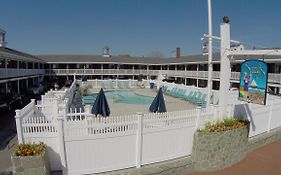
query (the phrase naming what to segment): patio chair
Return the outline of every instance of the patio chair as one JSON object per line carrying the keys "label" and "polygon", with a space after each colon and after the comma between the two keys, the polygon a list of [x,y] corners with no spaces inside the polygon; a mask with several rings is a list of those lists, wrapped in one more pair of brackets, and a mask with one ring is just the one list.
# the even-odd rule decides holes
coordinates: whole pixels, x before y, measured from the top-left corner
{"label": "patio chair", "polygon": [[195,91],[190,91],[188,95],[184,94],[183,99],[186,100],[187,100],[192,97],[192,96],[194,92]]}
{"label": "patio chair", "polygon": [[198,92],[196,90],[190,97],[186,98],[186,100],[191,101],[196,98],[196,97],[198,94]]}
{"label": "patio chair", "polygon": [[198,96],[193,96],[195,97],[189,100],[193,103],[194,103],[202,98],[202,93],[200,92],[198,92]]}
{"label": "patio chair", "polygon": [[202,94],[204,95],[200,98],[194,100],[194,103],[198,105],[202,104],[202,103],[206,102],[207,94]]}

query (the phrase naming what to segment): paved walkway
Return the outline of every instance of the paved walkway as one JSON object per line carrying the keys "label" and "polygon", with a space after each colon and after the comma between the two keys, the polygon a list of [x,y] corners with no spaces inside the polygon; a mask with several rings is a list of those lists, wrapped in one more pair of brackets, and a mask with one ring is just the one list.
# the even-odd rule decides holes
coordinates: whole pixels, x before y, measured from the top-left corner
{"label": "paved walkway", "polygon": [[188,174],[189,175],[280,175],[281,173],[281,140],[278,141],[271,144],[260,148],[248,153],[245,159],[231,167],[219,171],[204,173],[198,173],[200,172]]}

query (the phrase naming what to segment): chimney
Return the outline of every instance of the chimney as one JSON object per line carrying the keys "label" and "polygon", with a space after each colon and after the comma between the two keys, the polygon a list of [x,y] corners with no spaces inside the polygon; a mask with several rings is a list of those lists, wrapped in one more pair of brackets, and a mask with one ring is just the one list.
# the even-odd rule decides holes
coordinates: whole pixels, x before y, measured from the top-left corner
{"label": "chimney", "polygon": [[178,46],[176,49],[176,58],[180,58],[181,54],[180,53],[180,48]]}
{"label": "chimney", "polygon": [[6,32],[2,29],[0,27],[0,47],[5,47],[6,46],[5,37]]}
{"label": "chimney", "polygon": [[106,46],[103,48],[103,57],[107,57],[107,58],[111,57],[110,53],[109,52],[110,48]]}

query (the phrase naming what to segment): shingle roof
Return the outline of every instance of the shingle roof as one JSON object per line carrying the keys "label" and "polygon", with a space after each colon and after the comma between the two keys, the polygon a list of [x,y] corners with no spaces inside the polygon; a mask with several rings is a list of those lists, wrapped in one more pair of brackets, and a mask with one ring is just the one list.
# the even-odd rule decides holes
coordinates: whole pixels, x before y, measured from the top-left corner
{"label": "shingle roof", "polygon": [[[118,56],[113,56],[109,58],[101,56],[102,55],[38,55],[37,57],[49,63],[107,63],[130,64],[148,64],[152,65],[163,64],[181,64],[186,63],[190,64],[207,63],[208,61],[208,56],[206,55],[197,55],[183,56],[179,58],[162,58],[144,57],[140,57]],[[267,63],[268,62],[281,61],[281,56],[270,56],[266,55],[262,56],[250,55],[243,55],[239,56],[236,56],[231,59],[239,62],[243,61],[247,59],[265,59]],[[218,53],[214,53],[213,56],[213,61],[215,62],[219,62],[220,60],[220,54]]]}
{"label": "shingle roof", "polygon": [[31,61],[37,61],[41,62],[44,61],[39,58],[33,55],[19,51],[9,48],[5,47],[0,47],[0,52],[12,54],[22,57],[25,59],[31,59]]}
{"label": "shingle roof", "polygon": [[[207,56],[199,55],[184,56],[179,58],[163,58],[143,57],[138,57],[118,56],[113,56],[109,58],[97,55],[38,55],[38,57],[45,61],[49,63],[56,63],[54,62],[60,63],[64,62],[73,63],[87,62],[96,63],[114,63],[139,64],[166,64],[164,63],[171,64],[183,63],[187,62],[190,63],[194,62],[195,63],[207,61]],[[218,55],[219,54],[215,54],[214,56],[214,60],[219,60]]]}

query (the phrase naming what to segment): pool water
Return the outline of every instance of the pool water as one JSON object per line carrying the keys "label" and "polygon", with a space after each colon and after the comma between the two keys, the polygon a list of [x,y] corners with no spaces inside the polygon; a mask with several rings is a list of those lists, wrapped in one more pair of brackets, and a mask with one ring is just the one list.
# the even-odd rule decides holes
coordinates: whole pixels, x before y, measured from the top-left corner
{"label": "pool water", "polygon": [[[138,94],[129,90],[117,90],[113,91],[107,91],[106,90],[105,95],[108,101],[111,100],[112,100],[116,103],[133,104],[137,104],[142,105],[147,104],[151,104],[153,100],[153,97],[145,96]],[[94,104],[96,98],[98,94],[97,93],[93,93],[83,97],[83,99],[82,99],[84,104]]]}

